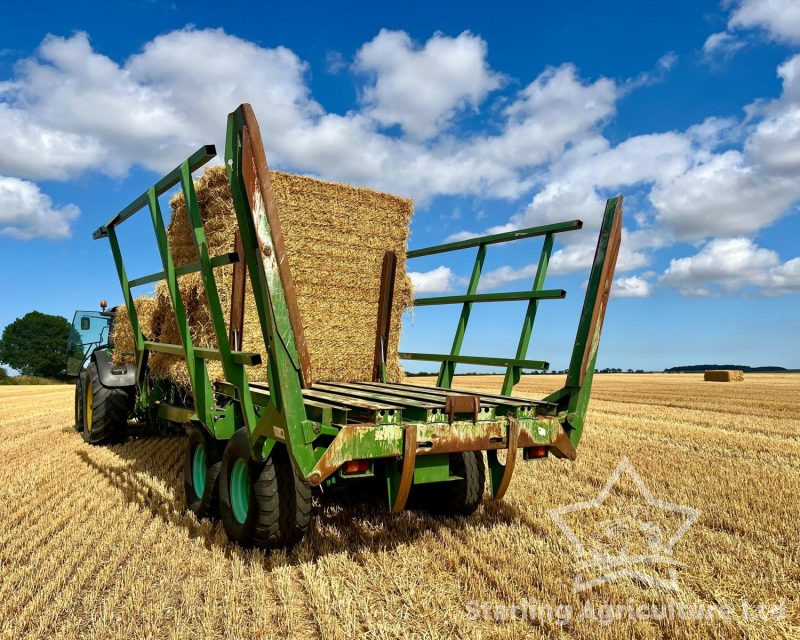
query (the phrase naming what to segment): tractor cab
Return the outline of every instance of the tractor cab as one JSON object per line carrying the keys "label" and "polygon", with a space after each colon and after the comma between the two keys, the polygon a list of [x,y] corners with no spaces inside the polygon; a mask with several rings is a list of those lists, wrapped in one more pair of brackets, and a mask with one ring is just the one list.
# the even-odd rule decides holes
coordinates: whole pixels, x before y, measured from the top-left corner
{"label": "tractor cab", "polygon": [[86,365],[92,353],[99,348],[109,346],[110,336],[115,310],[105,311],[106,305],[103,300],[101,304],[102,311],[89,311],[79,310],[75,312],[70,333],[68,345],[67,375],[77,377]]}

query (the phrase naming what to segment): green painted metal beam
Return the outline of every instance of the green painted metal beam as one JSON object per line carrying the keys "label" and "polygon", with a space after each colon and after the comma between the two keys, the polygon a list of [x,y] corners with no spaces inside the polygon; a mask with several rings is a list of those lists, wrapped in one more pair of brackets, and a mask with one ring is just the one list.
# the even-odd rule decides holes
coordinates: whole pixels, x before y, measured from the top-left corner
{"label": "green painted metal beam", "polygon": [[[612,245],[612,235],[617,217],[621,218],[621,197],[615,197],[607,201],[594,260],[587,287],[586,294],[577,332],[566,383],[566,387],[577,387],[581,385],[584,376],[588,373],[593,373],[593,369],[582,370],[584,353],[588,345],[592,345],[595,354],[599,340],[599,331],[602,326],[602,315],[606,309],[601,308],[600,322],[596,322],[598,309],[607,293],[602,289],[604,268],[612,253],[615,261],[617,256]],[[597,332],[597,336],[590,334],[593,330]],[[613,264],[611,272],[613,276]]]}
{"label": "green painted metal beam", "polygon": [[567,411],[567,433],[573,447],[577,447],[581,437],[590,396],[606,304],[608,300],[621,238],[622,222],[622,195],[607,200],[594,259],[587,286],[586,294],[579,322],[565,386],[543,400],[558,403],[560,411]]}
{"label": "green painted metal beam", "polygon": [[[400,359],[439,362],[452,362],[456,363],[506,367],[513,366],[524,369],[547,370],[550,363],[543,361],[530,360],[511,358],[471,356],[430,354],[422,353],[400,352],[398,355]],[[436,385],[440,387],[443,385]]]}
{"label": "green painted metal beam", "polygon": [[[151,341],[144,341],[143,345],[144,349],[151,351],[165,353],[172,355],[183,356],[184,350],[182,345],[155,342]],[[261,354],[250,352],[231,351],[231,359],[237,364],[248,366],[254,366],[262,363]],[[203,359],[221,361],[222,357],[218,349],[194,347],[195,355]]]}
{"label": "green painted metal beam", "polygon": [[149,387],[146,382],[144,339],[138,319],[138,314],[134,304],[130,286],[115,229],[112,225],[108,230],[108,237],[123,296],[123,300],[127,311],[133,334],[136,367],[137,383],[139,390],[137,402],[140,409],[146,408],[149,403]]}
{"label": "green painted metal beam", "polygon": [[305,428],[309,423],[303,400],[302,364],[296,342],[274,239],[280,230],[272,228],[279,220],[269,189],[269,175],[258,124],[250,104],[243,104],[229,115],[225,151],[226,168],[256,309],[266,352],[270,399],[254,428],[250,430],[250,439],[255,458],[267,457],[275,441],[282,433],[290,455],[301,475],[307,476],[316,463],[313,447],[307,442]]}
{"label": "green painted metal beam", "polygon": [[497,234],[490,235],[413,250],[407,252],[407,258],[414,258],[451,251],[505,242],[544,235],[582,229],[583,223],[579,219],[565,222],[546,225]]}
{"label": "green painted metal beam", "polygon": [[127,310],[134,336],[134,346],[138,360],[139,355],[143,349],[144,339],[138,320],[138,315],[136,311],[131,292],[131,285],[128,279],[115,229],[112,226],[108,231],[108,236],[123,295],[123,300]]}
{"label": "green painted metal beam", "polygon": [[414,299],[414,305],[419,306],[440,305],[467,302],[499,302],[529,300],[550,299],[563,299],[566,295],[566,291],[561,289],[555,289],[551,290],[542,290],[492,293],[485,294],[461,295],[420,298]]}
{"label": "green painted metal beam", "polygon": [[179,288],[177,277],[158,197],[156,187],[151,187],[147,194],[152,223],[163,267],[182,346],[192,388],[194,404],[198,418],[206,425],[210,427],[213,423],[212,417],[213,393],[204,359],[195,352],[185,308]]}
{"label": "green painted metal beam", "polygon": [[[472,302],[464,301],[451,348],[450,356],[459,356],[461,348],[472,308]],[[478,247],[467,291],[467,296],[475,296],[486,255],[486,245],[482,244]],[[440,369],[437,379],[437,387],[451,387],[456,365],[456,360],[443,360]]]}
{"label": "green painted metal beam", "polygon": [[[190,222],[191,234],[197,255],[200,273],[203,281],[208,309],[215,335],[219,357],[222,363],[225,378],[235,386],[238,392],[238,415],[250,431],[254,430],[258,421],[244,365],[241,358],[235,359],[232,351],[214,272],[214,266],[207,243],[204,227],[195,192],[190,161],[182,163],[180,180],[185,199],[187,214]],[[208,425],[213,434],[217,432],[213,425]],[[226,431],[230,431],[229,425],[221,425]]]}
{"label": "green painted metal beam", "polygon": [[[166,275],[164,271],[154,273],[128,281],[131,288],[142,285],[160,281],[165,279]],[[239,261],[239,256],[234,252],[232,252],[211,258],[210,263],[210,267],[215,268],[231,264]],[[175,267],[175,272],[178,277],[200,271],[201,267],[200,262],[193,262],[187,264]]]}
{"label": "green painted metal beam", "polygon": [[[538,307],[539,296],[531,296],[523,322],[516,354],[516,359],[524,359],[527,353],[534,322]],[[543,287],[554,242],[554,234],[548,233],[545,237],[532,287],[531,294],[544,293]],[[512,395],[514,386],[520,381],[522,370],[518,367],[509,367],[506,372],[501,390],[502,395]]]}
{"label": "green painted metal beam", "polygon": [[[118,225],[149,204],[150,200],[150,191],[154,190],[157,197],[161,195],[174,186],[180,181],[181,165],[180,165],[161,178],[152,188],[138,197],[115,216],[107,223],[93,232],[93,239],[108,237],[108,228]],[[217,155],[215,145],[203,145],[187,159],[191,171],[195,171]]]}

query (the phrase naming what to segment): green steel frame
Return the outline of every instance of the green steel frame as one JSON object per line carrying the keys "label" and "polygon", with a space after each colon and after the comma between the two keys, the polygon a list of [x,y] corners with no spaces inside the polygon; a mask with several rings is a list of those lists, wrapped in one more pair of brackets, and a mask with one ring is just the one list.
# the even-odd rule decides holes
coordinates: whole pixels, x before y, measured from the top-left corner
{"label": "green steel frame", "polygon": [[[292,281],[258,125],[250,105],[244,104],[228,116],[225,161],[241,239],[237,252],[211,257],[191,175],[217,153],[213,146],[202,147],[95,232],[94,238],[108,238],[133,331],[137,366],[137,410],[152,416],[186,415],[158,380],[151,379],[147,364],[150,351],[183,356],[187,364],[192,390],[192,421],[204,426],[215,439],[228,440],[241,425],[249,431],[253,458],[266,459],[276,442],[285,445],[298,471],[311,485],[341,480],[336,474],[347,461],[364,460],[385,465],[388,501],[394,511],[403,509],[411,484],[449,480],[448,454],[459,451],[487,450],[493,496],[502,497],[513,471],[515,456],[509,455],[505,466],[497,460],[496,450],[537,449],[573,459],[583,426],[602,323],[620,240],[622,196],[608,200],[565,387],[541,402],[509,397],[524,368],[547,369],[547,362],[526,359],[539,300],[564,298],[565,291],[543,289],[555,234],[582,228],[578,220],[409,251],[409,258],[477,247],[477,254],[466,295],[416,299],[416,305],[463,304],[449,355],[401,353],[401,357],[441,362],[437,388],[371,381],[326,384],[313,379]],[[246,367],[260,363],[260,355],[232,349],[213,269],[242,261],[246,263],[267,357],[268,384],[248,382]],[[516,355],[512,358],[471,357],[459,354],[473,303],[512,301],[528,301]],[[488,245],[536,236],[545,237],[531,291],[493,294],[476,293]],[[155,343],[141,333],[131,288],[162,280],[167,284],[182,344]],[[117,236],[117,226],[144,208],[149,210],[163,270],[129,280]],[[178,184],[184,193],[197,261],[181,266],[174,265],[158,198]],[[218,348],[193,345],[177,278],[191,272],[200,272]],[[450,391],[456,363],[507,367],[501,395]],[[226,381],[210,384],[206,360],[221,360]]]}
{"label": "green steel frame", "polygon": [[[584,224],[579,220],[570,221],[449,243],[408,252],[407,257],[412,258],[477,247],[477,251],[466,295],[415,298],[414,305],[419,306],[463,303],[451,349],[449,355],[401,352],[400,357],[404,359],[441,362],[437,383],[438,387],[451,388],[456,364],[470,364],[486,366],[501,366],[507,368],[501,393],[510,396],[514,386],[519,380],[523,369],[549,369],[548,362],[526,359],[528,348],[539,300],[565,298],[565,290],[544,290],[543,287],[555,234],[580,229]],[[519,301],[527,299],[528,303],[515,358],[505,358],[465,356],[460,354],[473,303]],[[488,245],[541,236],[545,237],[531,291],[522,291],[482,294],[477,292]]]}
{"label": "green steel frame", "polygon": [[[526,359],[538,306],[540,300],[565,298],[564,290],[547,290],[543,288],[556,234],[581,229],[584,224],[579,220],[563,222],[481,237],[409,251],[406,257],[413,258],[478,247],[466,295],[415,298],[414,305],[420,306],[462,303],[462,307],[449,355],[437,354],[400,352],[401,359],[441,362],[436,386],[451,389],[456,364],[507,367],[500,394],[510,396],[524,369],[548,370],[549,362]],[[577,446],[581,434],[593,377],[600,334],[621,238],[622,195],[607,201],[580,321],[577,332],[565,387],[544,400],[557,403],[566,413],[564,426],[573,447]],[[514,358],[465,356],[460,353],[473,304],[481,302],[501,302],[528,300],[516,352]],[[487,248],[491,245],[540,236],[544,238],[531,291],[522,291],[482,294],[477,293]]]}

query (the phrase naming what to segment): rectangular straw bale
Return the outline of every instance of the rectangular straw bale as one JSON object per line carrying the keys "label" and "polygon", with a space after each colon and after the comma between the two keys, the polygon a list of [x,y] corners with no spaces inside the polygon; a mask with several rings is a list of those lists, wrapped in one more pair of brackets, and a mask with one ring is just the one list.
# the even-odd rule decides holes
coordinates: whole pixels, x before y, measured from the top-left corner
{"label": "rectangular straw bale", "polygon": [[[312,378],[317,381],[370,380],[372,373],[382,259],[385,251],[394,250],[398,259],[389,343],[387,350],[387,373],[389,381],[401,381],[402,373],[397,355],[403,311],[411,305],[412,287],[405,270],[406,247],[413,206],[411,200],[370,190],[274,171],[269,172],[280,219],[310,359]],[[216,256],[233,250],[237,222],[223,166],[209,168],[194,184],[211,254]],[[199,273],[180,277],[180,289],[196,345],[213,348],[217,346]],[[172,217],[167,233],[176,266],[196,260],[183,196],[182,192],[171,199]],[[266,361],[263,338],[248,277],[245,304],[243,350],[259,352]],[[167,378],[185,386],[189,376],[181,359],[163,354],[153,354],[149,364],[155,376]],[[230,310],[232,265],[214,270],[226,321]],[[158,306],[172,310],[163,282],[157,289]],[[178,342],[177,327],[162,328],[163,342]],[[248,370],[250,380],[267,380],[264,365]],[[210,378],[223,379],[221,363],[208,361]]]}
{"label": "rectangular straw bale", "polygon": [[[110,336],[112,342],[115,346],[112,356],[112,363],[116,365],[131,364],[135,362],[134,336],[126,305],[119,305],[116,309],[113,325]],[[145,296],[141,296],[133,300],[141,330],[148,340],[156,340],[156,327],[162,325],[162,319],[156,315],[157,303],[156,298]]]}
{"label": "rectangular straw bale", "polygon": [[708,370],[704,372],[704,380],[707,381],[723,382],[744,381],[744,376],[742,370]]}

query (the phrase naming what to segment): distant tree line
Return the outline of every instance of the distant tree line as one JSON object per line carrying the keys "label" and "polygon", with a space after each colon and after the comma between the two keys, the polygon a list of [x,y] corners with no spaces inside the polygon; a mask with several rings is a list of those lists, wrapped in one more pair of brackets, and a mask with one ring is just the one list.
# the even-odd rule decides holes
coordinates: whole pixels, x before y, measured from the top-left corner
{"label": "distant tree line", "polygon": [[[619,373],[640,374],[649,372],[642,369],[635,369],[629,368],[625,370],[618,368],[605,368],[603,369],[595,369],[595,373]],[[550,370],[545,371],[535,370],[524,372],[524,375],[563,375],[568,373],[568,369]],[[458,372],[457,375],[462,376],[496,375],[500,375],[499,373],[485,372],[478,372],[472,371],[470,372]],[[437,376],[439,372],[406,372],[406,375],[410,377]]]}
{"label": "distant tree line", "polygon": [[704,372],[708,370],[740,370],[744,372],[788,372],[792,370],[777,366],[771,366],[751,367],[746,365],[716,364],[702,364],[698,365],[683,365],[664,369],[664,373],[681,373]]}

